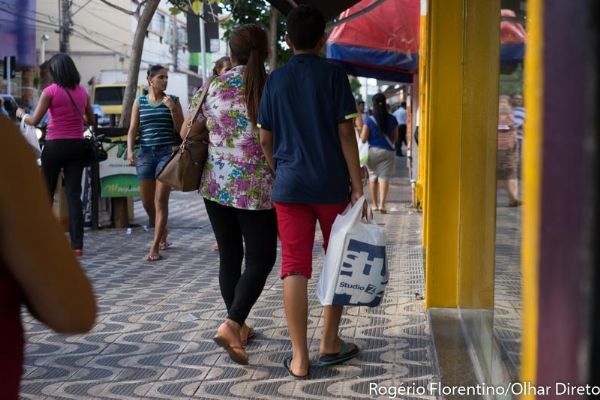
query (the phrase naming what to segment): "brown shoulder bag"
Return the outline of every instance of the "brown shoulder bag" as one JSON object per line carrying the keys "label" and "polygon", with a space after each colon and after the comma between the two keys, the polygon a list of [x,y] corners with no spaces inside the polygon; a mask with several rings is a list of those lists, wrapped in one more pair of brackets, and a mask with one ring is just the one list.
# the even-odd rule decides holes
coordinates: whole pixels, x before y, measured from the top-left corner
{"label": "brown shoulder bag", "polygon": [[188,116],[184,122],[181,129],[182,143],[173,153],[170,158],[158,174],[157,179],[161,182],[183,192],[187,192],[197,190],[200,186],[202,176],[205,164],[208,157],[209,133],[206,122],[206,118],[202,113],[201,109],[208,92],[212,79],[206,85],[201,95],[196,111]]}

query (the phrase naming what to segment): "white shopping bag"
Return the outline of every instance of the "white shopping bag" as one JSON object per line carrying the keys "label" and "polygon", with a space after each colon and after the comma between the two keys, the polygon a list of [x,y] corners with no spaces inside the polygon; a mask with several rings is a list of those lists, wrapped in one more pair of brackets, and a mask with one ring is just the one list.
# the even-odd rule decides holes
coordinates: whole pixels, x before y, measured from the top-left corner
{"label": "white shopping bag", "polygon": [[362,167],[366,165],[367,164],[369,151],[369,145],[367,141],[363,143],[361,139],[359,137],[358,141],[359,159],[360,167]]}
{"label": "white shopping bag", "polygon": [[33,126],[25,124],[24,119],[22,119],[20,123],[20,128],[21,132],[27,141],[32,147],[36,158],[39,158],[41,155],[41,150],[39,145],[39,141],[36,132],[36,128]]}
{"label": "white shopping bag", "polygon": [[317,294],[322,305],[348,305],[374,307],[380,305],[389,276],[387,264],[384,229],[370,221],[365,222],[361,220],[363,205],[366,200],[363,195],[353,206],[348,208],[342,215],[338,215],[333,225],[321,275],[318,283]]}

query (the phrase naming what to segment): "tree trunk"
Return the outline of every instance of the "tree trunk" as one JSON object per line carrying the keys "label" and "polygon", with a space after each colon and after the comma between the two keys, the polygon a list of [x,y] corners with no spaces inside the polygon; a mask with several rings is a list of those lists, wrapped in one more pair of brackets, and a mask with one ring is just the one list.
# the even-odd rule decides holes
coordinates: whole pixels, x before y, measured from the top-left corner
{"label": "tree trunk", "polygon": [[277,48],[278,50],[277,41],[278,37],[277,33],[278,21],[278,12],[276,8],[271,6],[270,12],[269,35],[270,56],[269,57],[269,70],[272,71],[277,68]]}
{"label": "tree trunk", "polygon": [[131,57],[128,72],[128,80],[124,95],[122,107],[122,112],[119,127],[128,127],[131,117],[131,111],[135,96],[138,82],[138,78],[143,48],[146,32],[156,10],[161,0],[147,0],[142,12],[138,19],[131,52]]}

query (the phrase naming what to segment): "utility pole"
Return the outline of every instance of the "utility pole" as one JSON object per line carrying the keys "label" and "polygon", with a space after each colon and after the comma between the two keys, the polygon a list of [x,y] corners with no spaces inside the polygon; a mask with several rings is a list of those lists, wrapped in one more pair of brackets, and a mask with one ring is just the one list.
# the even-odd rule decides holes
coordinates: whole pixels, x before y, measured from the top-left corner
{"label": "utility pole", "polygon": [[270,52],[269,61],[269,71],[272,72],[277,66],[277,42],[278,34],[277,36],[278,20],[278,12],[275,7],[271,6],[270,12],[269,35],[269,48],[270,46],[269,54]]}
{"label": "utility pole", "polygon": [[199,15],[200,35],[201,52],[202,66],[202,75],[201,73],[203,84],[208,78],[207,74],[206,55],[206,48],[205,27],[205,23],[203,15]]}
{"label": "utility pole", "polygon": [[60,52],[65,53],[70,53],[70,36],[72,23],[71,16],[70,8],[71,4],[71,0],[60,0],[60,23],[59,30],[60,36]]}
{"label": "utility pole", "polygon": [[178,40],[177,17],[176,14],[172,16],[173,25],[172,36],[173,34],[172,46],[173,50],[172,57],[172,62],[174,70],[175,71],[177,70],[178,66],[178,49],[179,45]]}

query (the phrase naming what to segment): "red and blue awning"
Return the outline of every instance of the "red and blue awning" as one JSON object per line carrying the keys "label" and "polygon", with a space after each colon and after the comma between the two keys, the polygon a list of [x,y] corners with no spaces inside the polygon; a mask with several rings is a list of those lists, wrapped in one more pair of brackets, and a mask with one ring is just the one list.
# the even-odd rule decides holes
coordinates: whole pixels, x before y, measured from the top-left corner
{"label": "red and blue awning", "polygon": [[[348,18],[348,22],[335,27],[331,33],[327,45],[327,56],[330,61],[342,65],[349,74],[383,80],[412,83],[412,78],[418,67],[420,0],[363,0],[340,15],[340,19]],[[373,6],[371,10],[355,18],[351,17]]]}
{"label": "red and blue awning", "polygon": [[[384,80],[410,83],[418,67],[420,0],[364,0],[340,14],[340,20],[346,19],[349,21],[334,27],[327,44],[327,57],[333,62],[343,66],[350,75],[368,77]],[[524,59],[526,34],[523,26],[517,19],[513,10],[501,10],[502,20],[500,26],[500,61],[505,64],[520,62]]]}

